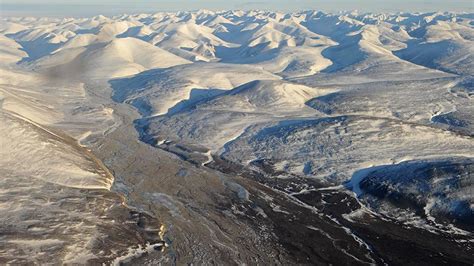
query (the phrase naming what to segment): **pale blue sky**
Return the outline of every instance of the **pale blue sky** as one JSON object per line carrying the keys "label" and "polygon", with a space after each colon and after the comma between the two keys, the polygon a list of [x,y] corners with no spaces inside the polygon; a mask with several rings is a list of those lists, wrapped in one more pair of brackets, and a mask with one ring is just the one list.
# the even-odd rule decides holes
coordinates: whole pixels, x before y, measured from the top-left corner
{"label": "pale blue sky", "polygon": [[286,11],[295,11],[300,10],[313,9],[333,12],[343,10],[358,10],[364,12],[368,11],[383,12],[412,11],[428,12],[431,11],[457,11],[474,12],[474,0],[362,0],[356,1],[352,0],[245,0],[241,1],[235,0],[117,0],[21,0],[0,0],[0,10],[2,15],[27,15],[72,16],[85,16],[101,14],[108,15],[143,12],[170,11],[205,9],[217,10],[230,9],[256,9]]}

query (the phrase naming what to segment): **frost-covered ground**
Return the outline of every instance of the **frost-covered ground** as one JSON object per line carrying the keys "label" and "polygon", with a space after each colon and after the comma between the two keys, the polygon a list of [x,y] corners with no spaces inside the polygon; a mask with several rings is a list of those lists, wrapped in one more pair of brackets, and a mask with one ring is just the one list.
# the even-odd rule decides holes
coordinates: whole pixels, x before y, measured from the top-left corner
{"label": "frost-covered ground", "polygon": [[[378,238],[351,223],[369,219],[377,232],[415,226],[413,245],[422,245],[425,232],[450,235],[463,248],[453,248],[440,236],[438,244],[420,249],[436,252],[472,249],[474,126],[474,15],[466,13],[406,13],[388,14],[328,13],[308,11],[287,14],[261,11],[202,11],[84,18],[0,18],[0,152],[1,214],[0,262],[44,262],[55,258],[59,262],[87,262],[112,262],[117,256],[126,261],[152,250],[157,241],[167,239],[170,251],[165,259],[188,263],[211,262],[215,251],[220,262],[270,262],[270,257],[247,248],[249,243],[273,237],[277,244],[264,247],[268,255],[282,252],[279,262],[331,261],[332,255],[363,263],[392,261],[404,244],[399,244],[391,250],[379,250]],[[305,251],[307,240],[298,234],[320,236],[334,246],[329,255],[315,248]],[[284,194],[275,204],[259,185],[231,179],[232,175],[241,175]],[[291,219],[305,212],[314,213],[301,221],[294,235],[284,233]],[[239,246],[234,246],[238,231],[245,231],[248,238]],[[294,249],[287,246],[295,240],[305,244]],[[177,154],[179,158],[155,150],[152,146]],[[208,246],[190,244],[206,240],[215,244]],[[338,205],[324,197],[343,198]],[[324,205],[333,206],[335,213],[329,213]],[[127,231],[111,238],[110,232]],[[164,236],[163,227],[169,227],[169,236]],[[227,234],[216,219],[229,228]],[[300,211],[294,216],[289,205]],[[111,248],[103,243],[121,243]],[[113,223],[133,224],[137,224],[121,227]],[[457,262],[473,263],[459,257]],[[138,217],[147,216],[147,225]],[[210,213],[204,219],[200,210]],[[136,229],[139,237],[130,239]]]}

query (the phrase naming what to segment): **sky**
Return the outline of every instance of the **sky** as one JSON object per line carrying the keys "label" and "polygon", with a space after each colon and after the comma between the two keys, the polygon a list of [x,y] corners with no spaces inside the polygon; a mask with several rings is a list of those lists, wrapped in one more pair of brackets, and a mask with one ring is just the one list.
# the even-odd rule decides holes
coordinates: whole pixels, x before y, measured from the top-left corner
{"label": "sky", "polygon": [[331,12],[354,10],[362,12],[396,12],[401,11],[420,12],[441,11],[474,12],[474,0],[357,0],[245,0],[241,1],[235,0],[114,0],[0,0],[0,15],[5,16],[17,15],[22,16],[28,15],[35,16],[86,16],[102,14],[107,15],[115,15],[127,13],[137,13],[141,12],[150,13],[161,11],[182,11],[202,9],[218,10],[233,9],[256,9],[288,12],[293,11],[313,9]]}

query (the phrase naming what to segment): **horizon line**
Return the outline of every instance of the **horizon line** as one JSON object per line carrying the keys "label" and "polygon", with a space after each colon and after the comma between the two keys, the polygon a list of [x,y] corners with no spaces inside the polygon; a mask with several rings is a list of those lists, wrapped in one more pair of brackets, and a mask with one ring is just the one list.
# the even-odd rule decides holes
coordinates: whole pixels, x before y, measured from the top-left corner
{"label": "horizon line", "polygon": [[[203,8],[183,10],[169,9],[170,10],[160,9],[148,10],[151,8],[141,7],[136,7],[137,10],[129,12],[114,11],[104,12],[99,12],[91,11],[91,14],[48,14],[38,14],[45,10],[35,10],[30,15],[28,10],[22,15],[18,13],[25,12],[16,8],[10,9],[4,9],[3,7],[34,6],[39,6],[43,7],[47,6],[78,7],[110,7],[110,5],[100,4],[89,4],[85,5],[79,4],[62,4],[58,5],[54,4],[4,4],[0,3],[0,17],[34,17],[57,18],[88,18],[102,15],[110,18],[127,15],[149,14],[166,13],[177,13],[181,12],[196,13],[200,11],[208,11],[216,13],[234,11],[240,11],[249,12],[253,11],[264,12],[272,12],[286,14],[294,14],[312,11],[316,11],[332,15],[354,13],[358,13],[358,15],[375,14],[387,14],[394,15],[407,13],[414,14],[446,13],[451,14],[474,14],[474,7],[467,11],[463,10],[426,10],[422,11],[418,10],[412,11],[407,10],[367,11],[359,9],[343,9],[335,10],[303,8],[287,11],[274,9],[256,8],[251,8],[247,9],[237,8],[222,9],[218,8]],[[126,5],[116,6],[123,9]],[[63,13],[71,13],[67,11]],[[56,12],[60,12],[58,9]]]}

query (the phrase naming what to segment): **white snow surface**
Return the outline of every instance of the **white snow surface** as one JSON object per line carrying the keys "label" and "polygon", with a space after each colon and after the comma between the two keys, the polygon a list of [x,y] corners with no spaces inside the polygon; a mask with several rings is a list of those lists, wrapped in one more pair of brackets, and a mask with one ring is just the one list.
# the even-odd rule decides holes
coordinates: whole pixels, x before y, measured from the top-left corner
{"label": "white snow surface", "polygon": [[[141,117],[136,127],[142,138],[202,146],[208,149],[209,164],[214,154],[244,165],[263,158],[277,170],[287,174],[314,178],[332,185],[340,185],[351,179],[358,170],[416,159],[474,158],[474,15],[465,13],[403,13],[389,14],[327,13],[316,11],[285,13],[263,11],[196,11],[188,12],[127,15],[112,17],[98,16],[90,18],[36,18],[0,17],[0,153],[1,185],[0,210],[12,217],[8,224],[20,223],[28,204],[40,208],[51,203],[43,203],[42,193],[57,193],[57,200],[68,198],[71,193],[80,200],[82,195],[73,188],[109,190],[113,180],[93,163],[83,150],[115,128],[120,121],[114,116],[113,105],[117,103],[134,105]],[[85,260],[95,257],[87,250],[87,241],[93,238],[95,232],[92,224],[77,244],[67,245],[72,239],[32,239],[0,240],[1,245],[26,249],[25,258],[43,248],[64,245],[67,250],[62,253],[69,259],[79,256]],[[13,250],[5,250],[0,257],[11,256]],[[20,193],[21,197],[11,201],[11,193]],[[79,228],[80,224],[61,224],[65,227]],[[86,216],[94,221],[93,211]]]}

